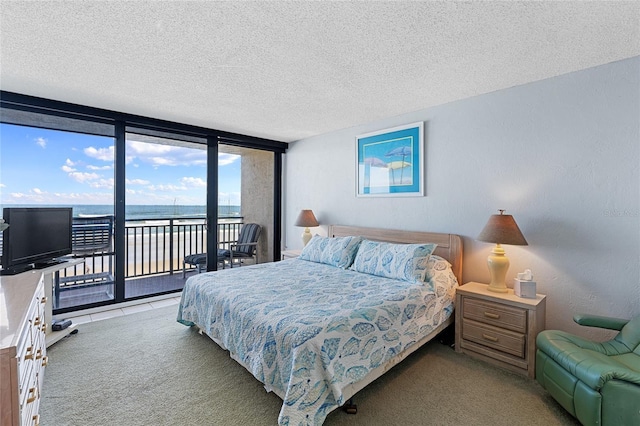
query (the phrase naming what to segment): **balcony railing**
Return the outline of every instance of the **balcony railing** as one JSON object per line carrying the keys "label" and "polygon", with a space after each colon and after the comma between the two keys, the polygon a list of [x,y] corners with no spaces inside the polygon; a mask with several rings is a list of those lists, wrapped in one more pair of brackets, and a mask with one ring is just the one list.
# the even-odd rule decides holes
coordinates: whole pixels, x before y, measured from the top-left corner
{"label": "balcony railing", "polygon": [[[207,241],[205,220],[200,217],[181,217],[164,219],[152,218],[145,218],[127,221],[125,228],[125,279],[177,272],[182,270],[182,261],[186,255],[206,252]],[[83,275],[93,275],[113,271],[109,271],[110,266],[115,264],[112,257],[114,252],[89,254],[75,257],[84,257],[85,263],[68,268],[60,275],[66,277],[79,277]],[[235,216],[231,217],[220,217],[217,225],[218,243],[218,248],[229,249],[231,244],[235,242],[243,222],[243,217]]]}

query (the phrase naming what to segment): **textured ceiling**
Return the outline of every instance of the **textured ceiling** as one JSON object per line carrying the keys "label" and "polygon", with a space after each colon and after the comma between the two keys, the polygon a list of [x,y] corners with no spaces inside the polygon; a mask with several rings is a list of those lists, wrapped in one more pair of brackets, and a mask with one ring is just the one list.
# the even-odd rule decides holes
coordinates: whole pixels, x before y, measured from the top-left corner
{"label": "textured ceiling", "polygon": [[640,55],[640,2],[219,2],[215,1],[39,2],[1,0],[0,5],[0,88],[15,92],[279,140],[287,142],[433,106],[634,56]]}

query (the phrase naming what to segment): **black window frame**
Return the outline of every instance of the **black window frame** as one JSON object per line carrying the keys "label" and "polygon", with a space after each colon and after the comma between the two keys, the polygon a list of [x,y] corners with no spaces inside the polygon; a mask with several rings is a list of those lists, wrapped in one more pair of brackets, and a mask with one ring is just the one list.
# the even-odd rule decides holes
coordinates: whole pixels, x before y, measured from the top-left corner
{"label": "black window frame", "polygon": [[[220,144],[270,151],[274,153],[274,197],[273,248],[274,260],[279,259],[281,254],[282,210],[282,178],[283,156],[286,152],[288,144],[284,142],[209,128],[66,102],[7,91],[0,91],[0,123],[19,125],[95,135],[113,137],[115,146],[115,174],[114,207],[116,220],[115,227],[115,251],[122,254],[126,243],[124,238],[125,216],[125,194],[124,149],[127,132],[140,132],[155,136],[170,138],[207,145],[208,164],[207,177],[210,188],[216,188],[207,191],[207,223],[217,223],[218,198],[217,193],[217,153]],[[124,256],[116,256],[116,293],[113,300],[89,305],[83,305],[80,309],[124,302]],[[214,227],[209,227],[207,238],[208,244],[207,253],[216,253],[217,235]],[[209,262],[214,270],[217,262]]]}

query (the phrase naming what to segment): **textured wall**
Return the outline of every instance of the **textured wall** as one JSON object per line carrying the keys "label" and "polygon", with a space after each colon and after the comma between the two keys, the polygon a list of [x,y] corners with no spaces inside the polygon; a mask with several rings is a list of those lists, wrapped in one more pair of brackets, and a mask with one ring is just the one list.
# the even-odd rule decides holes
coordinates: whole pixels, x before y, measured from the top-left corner
{"label": "textured wall", "polygon": [[[508,275],[509,282],[518,271],[531,268],[538,283],[538,292],[547,294],[547,328],[559,328],[585,335],[592,333],[573,324],[572,315],[579,312],[626,317],[640,313],[640,56],[630,59],[443,105],[292,143],[286,156],[285,171],[284,247],[297,248],[301,246],[300,229],[292,225],[300,209],[312,208],[322,226],[311,231],[323,234],[330,223],[454,233],[464,237],[464,281],[489,281],[486,259],[493,245],[474,240],[490,216],[502,208],[513,214],[530,246],[504,246],[512,263]],[[416,198],[355,198],[355,135],[418,121],[425,122],[426,197]]]}
{"label": "textured wall", "polygon": [[262,226],[258,249],[258,262],[264,262],[273,261],[273,216],[274,206],[273,193],[274,171],[274,153],[252,149],[241,149],[242,159],[242,182],[241,193],[242,213],[245,223],[258,223]]}

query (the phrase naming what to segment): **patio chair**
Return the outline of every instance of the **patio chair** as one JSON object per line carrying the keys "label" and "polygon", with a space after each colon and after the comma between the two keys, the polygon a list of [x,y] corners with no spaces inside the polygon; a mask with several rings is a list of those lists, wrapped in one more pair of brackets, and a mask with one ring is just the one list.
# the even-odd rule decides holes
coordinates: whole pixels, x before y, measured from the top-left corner
{"label": "patio chair", "polygon": [[253,259],[254,263],[258,263],[257,249],[258,241],[261,231],[261,226],[255,223],[248,223],[243,225],[240,231],[238,239],[235,244],[231,244],[228,256],[230,267],[234,267],[234,263],[239,266],[243,264],[245,259]]}
{"label": "patio chair", "polygon": [[[218,261],[218,265],[224,269],[228,261],[230,267],[243,265],[245,259],[254,259],[254,263],[258,263],[257,252],[257,247],[258,241],[261,231],[260,225],[253,223],[247,223],[242,226],[237,241],[230,246],[230,250],[222,249],[218,249],[217,255]],[[183,279],[186,274],[186,265],[195,266],[196,271],[199,273],[206,270],[206,253],[198,253],[185,256],[183,263]]]}

